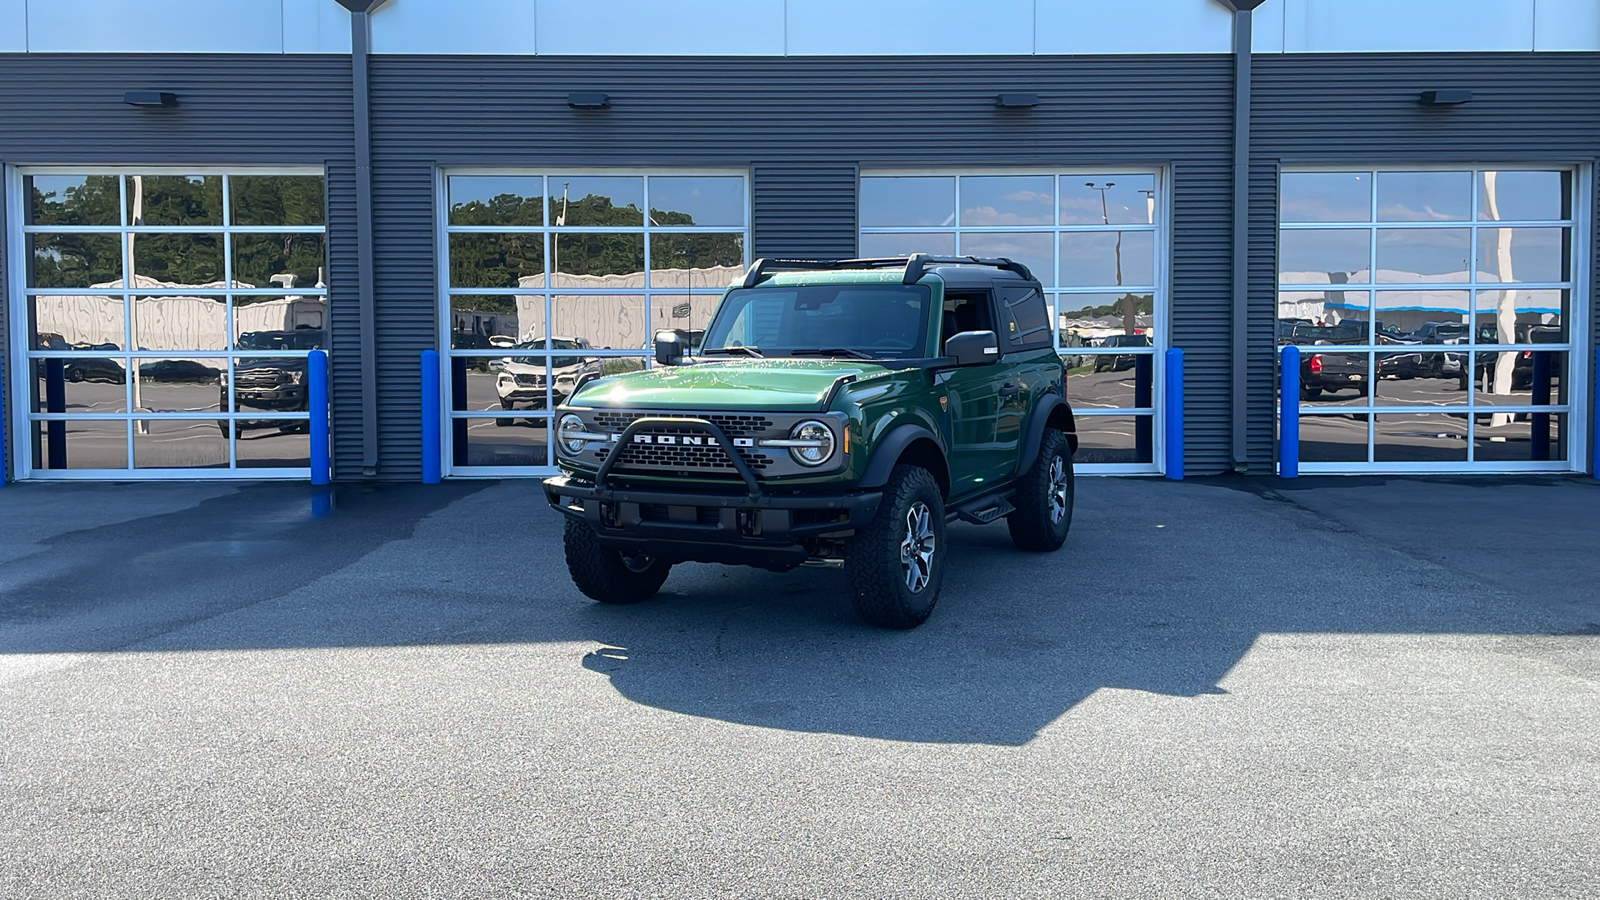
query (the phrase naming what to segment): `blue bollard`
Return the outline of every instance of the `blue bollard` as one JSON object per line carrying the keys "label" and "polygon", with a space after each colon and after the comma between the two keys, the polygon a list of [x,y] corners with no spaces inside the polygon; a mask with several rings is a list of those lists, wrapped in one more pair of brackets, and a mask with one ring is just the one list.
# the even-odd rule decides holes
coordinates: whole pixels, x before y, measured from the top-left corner
{"label": "blue bollard", "polygon": [[1165,441],[1166,445],[1166,478],[1173,480],[1182,480],[1184,476],[1184,396],[1183,392],[1184,374],[1183,351],[1179,348],[1171,348],[1166,351],[1165,389],[1166,399]]}
{"label": "blue bollard", "polygon": [[1289,345],[1283,347],[1281,355],[1279,437],[1279,475],[1285,478],[1296,478],[1299,474],[1299,441],[1300,347]]}
{"label": "blue bollard", "polygon": [[438,352],[430,349],[422,351],[420,361],[421,391],[421,436],[422,482],[426,484],[438,484],[442,479],[442,470],[440,428],[440,365]]}
{"label": "blue bollard", "polygon": [[[1600,479],[1600,411],[1591,414],[1593,425],[1593,433],[1591,443],[1591,473],[1595,479]],[[1596,349],[1594,373],[1600,373],[1600,348]],[[1597,409],[1595,400],[1591,398],[1591,409]]]}
{"label": "blue bollard", "polygon": [[312,485],[327,485],[330,480],[328,367],[327,352],[315,348],[309,353],[307,363],[307,382],[310,447],[310,480]]}

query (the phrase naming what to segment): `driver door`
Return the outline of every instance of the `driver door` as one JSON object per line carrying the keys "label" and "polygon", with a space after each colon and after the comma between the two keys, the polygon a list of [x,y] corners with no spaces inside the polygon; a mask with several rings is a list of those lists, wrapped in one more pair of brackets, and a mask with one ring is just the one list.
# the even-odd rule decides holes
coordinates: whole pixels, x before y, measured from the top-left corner
{"label": "driver door", "polygon": [[[951,455],[952,500],[978,493],[1010,475],[1015,464],[1018,439],[1013,428],[1004,427],[1010,417],[1003,415],[1011,398],[1002,394],[1009,368],[1000,360],[991,363],[950,369],[940,373],[938,378],[945,391],[944,399],[948,432],[946,436]],[[940,346],[957,332],[978,330],[1000,331],[994,325],[993,305],[990,293],[951,293],[946,295],[944,326],[941,330]]]}

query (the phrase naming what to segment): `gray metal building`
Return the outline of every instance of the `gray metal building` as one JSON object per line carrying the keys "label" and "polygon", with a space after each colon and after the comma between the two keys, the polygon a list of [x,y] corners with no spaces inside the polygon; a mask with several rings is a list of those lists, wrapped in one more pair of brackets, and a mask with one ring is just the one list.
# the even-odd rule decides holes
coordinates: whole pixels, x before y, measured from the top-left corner
{"label": "gray metal building", "polygon": [[[532,476],[548,471],[548,410],[573,372],[647,366],[645,339],[655,327],[699,328],[730,273],[757,256],[872,256],[918,251],[1016,256],[1036,270],[1052,297],[1089,473],[1159,473],[1173,463],[1162,441],[1164,350],[1185,351],[1185,471],[1274,471],[1279,345],[1299,344],[1308,370],[1299,402],[1304,469],[1335,472],[1591,471],[1594,427],[1596,161],[1600,156],[1600,16],[1585,4],[1544,1],[1390,4],[1270,0],[1252,12],[1209,0],[1161,0],[1091,15],[1068,3],[896,3],[755,4],[697,0],[668,22],[653,4],[400,0],[352,14],[331,0],[248,2],[216,22],[194,22],[186,6],[135,21],[118,4],[82,2],[103,24],[81,29],[44,3],[0,4],[0,27],[20,8],[20,45],[0,43],[4,433],[7,478],[306,477],[302,360],[313,346],[330,352],[334,478],[417,480],[423,417],[440,418],[449,476]],[[419,355],[439,349],[446,396],[430,405],[420,395]]]}

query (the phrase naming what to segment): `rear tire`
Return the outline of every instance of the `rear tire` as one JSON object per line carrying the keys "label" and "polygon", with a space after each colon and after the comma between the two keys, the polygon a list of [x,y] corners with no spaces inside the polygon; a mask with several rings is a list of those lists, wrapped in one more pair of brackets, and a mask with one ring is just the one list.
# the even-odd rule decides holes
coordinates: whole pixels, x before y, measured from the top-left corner
{"label": "rear tire", "polygon": [[657,594],[671,571],[671,564],[659,559],[645,556],[625,557],[618,551],[603,547],[589,524],[567,517],[564,529],[564,546],[566,562],[573,582],[583,594],[598,602],[609,604],[632,604],[641,602]]}
{"label": "rear tire", "polygon": [[1059,549],[1064,543],[1070,529],[1075,495],[1074,471],[1067,438],[1061,431],[1047,427],[1041,440],[1040,452],[1031,469],[1019,479],[1014,500],[1015,510],[1007,516],[1007,524],[1014,546],[1027,551],[1051,552]]}
{"label": "rear tire", "polygon": [[906,630],[925,622],[936,605],[945,567],[945,510],[938,483],[926,469],[900,464],[891,473],[880,505],[872,521],[855,535],[846,554],[845,573],[855,610],[864,621],[880,628]]}

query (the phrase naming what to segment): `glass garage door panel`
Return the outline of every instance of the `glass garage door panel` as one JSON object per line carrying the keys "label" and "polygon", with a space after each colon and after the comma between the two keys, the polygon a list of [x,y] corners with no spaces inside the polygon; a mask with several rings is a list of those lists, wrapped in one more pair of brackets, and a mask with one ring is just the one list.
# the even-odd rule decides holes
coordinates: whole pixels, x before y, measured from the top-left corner
{"label": "glass garage door panel", "polygon": [[1572,354],[1578,322],[1571,315],[1581,283],[1574,268],[1576,171],[1556,169],[1289,171],[1280,176],[1280,212],[1278,344],[1301,347],[1300,454],[1305,471],[1564,471],[1575,466],[1572,442],[1579,436],[1567,427],[1582,354]]}
{"label": "glass garage door panel", "polygon": [[318,172],[268,171],[189,172],[146,168],[117,171],[28,168],[17,171],[15,264],[14,320],[25,324],[17,413],[32,439],[19,449],[19,468],[26,477],[240,477],[309,477],[309,445],[305,379],[308,353],[326,345],[326,271],[324,178]]}
{"label": "glass garage door panel", "polygon": [[901,256],[917,253],[1006,257],[1025,264],[1051,295],[1056,319],[1056,346],[1068,370],[1068,394],[1078,418],[1080,449],[1074,459],[1084,472],[1149,473],[1162,471],[1160,378],[1165,346],[1167,243],[1159,172],[1076,172],[867,173],[861,176],[859,253],[866,257]]}
{"label": "glass garage door panel", "polygon": [[749,181],[743,173],[674,171],[657,173],[446,172],[440,185],[444,193],[442,314],[449,331],[441,339],[447,402],[444,452],[449,474],[495,476],[542,475],[553,471],[551,413],[584,379],[646,368],[654,332],[677,329],[694,341],[703,333],[722,292],[748,265]]}

